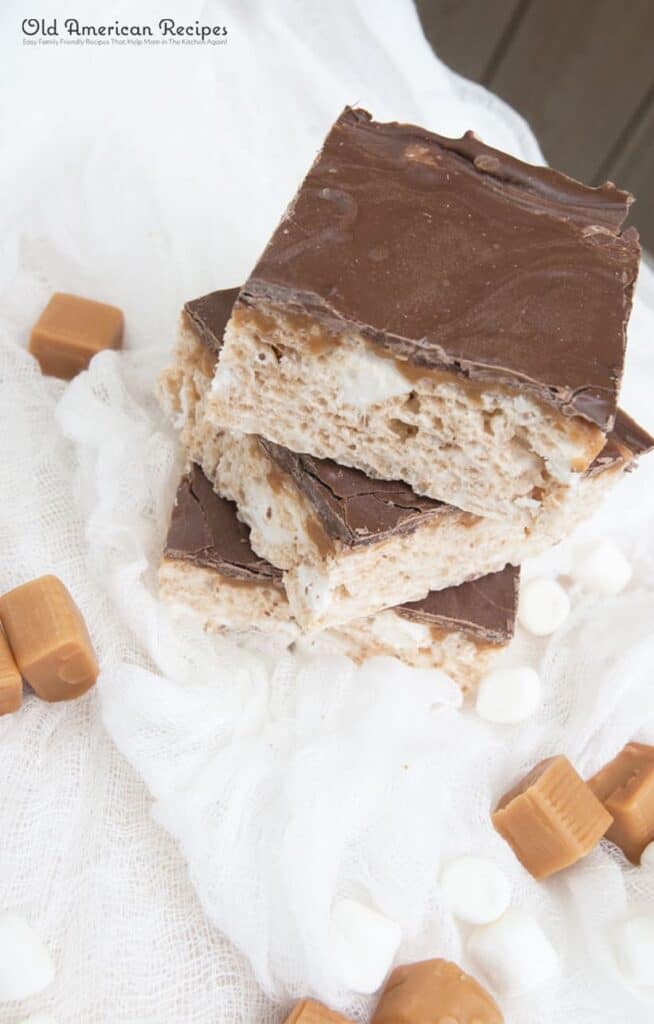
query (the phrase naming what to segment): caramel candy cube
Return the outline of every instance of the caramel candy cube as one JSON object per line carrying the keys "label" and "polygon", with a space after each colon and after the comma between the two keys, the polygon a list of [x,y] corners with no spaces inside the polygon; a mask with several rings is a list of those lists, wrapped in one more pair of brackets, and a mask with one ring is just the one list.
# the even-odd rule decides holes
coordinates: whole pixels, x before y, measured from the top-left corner
{"label": "caramel candy cube", "polygon": [[542,761],[515,787],[504,795],[492,817],[495,828],[509,844],[522,864],[536,879],[541,880],[573,864],[587,854],[596,845],[612,823],[612,817],[597,798],[588,784],[583,781],[567,758],[561,755]]}
{"label": "caramel candy cube", "polygon": [[18,711],[22,703],[22,679],[21,674],[17,666],[5,635],[0,627],[0,716]]}
{"label": "caramel candy cube", "polygon": [[40,697],[47,701],[69,700],[81,695],[95,683],[99,670],[87,628],[80,612],[63,583],[55,576],[43,576],[22,585],[0,597],[0,619],[20,673]]}
{"label": "caramel candy cube", "polygon": [[92,357],[101,350],[121,347],[124,322],[122,311],[114,306],[64,293],[54,293],[33,329],[30,337],[29,350],[37,359],[43,373],[65,379],[71,379],[78,373],[87,368]]}
{"label": "caramel candy cube", "polygon": [[633,742],[626,745],[617,756],[587,782],[590,787],[612,817],[613,823],[607,833],[607,838],[621,848],[628,859],[635,864],[639,864],[642,851],[654,838],[654,746]]}
{"label": "caramel candy cube", "polygon": [[465,973],[454,963],[440,959],[433,959],[395,968],[389,977],[372,1020],[371,1024],[480,1024],[503,1024],[503,1015],[490,994],[473,978]]}
{"label": "caramel candy cube", "polygon": [[304,999],[296,1005],[291,1013],[284,1022],[284,1024],[353,1024],[350,1020],[315,1001],[308,999]]}

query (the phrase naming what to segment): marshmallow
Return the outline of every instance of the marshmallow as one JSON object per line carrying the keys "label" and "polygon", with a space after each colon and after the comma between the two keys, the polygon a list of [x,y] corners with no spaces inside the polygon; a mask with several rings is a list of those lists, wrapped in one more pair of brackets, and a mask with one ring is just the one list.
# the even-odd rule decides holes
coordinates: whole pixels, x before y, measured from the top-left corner
{"label": "marshmallow", "polygon": [[548,636],[561,626],[570,612],[570,602],[567,594],[558,582],[543,577],[530,580],[521,587],[519,600],[518,619],[523,628],[535,636]]}
{"label": "marshmallow", "polygon": [[614,933],[619,966],[626,979],[633,984],[644,986],[654,986],[654,916],[642,915],[623,922],[617,927]]}
{"label": "marshmallow", "polygon": [[654,868],[654,841],[647,845],[641,854],[640,859],[640,867]]}
{"label": "marshmallow", "polygon": [[410,380],[400,371],[392,360],[362,349],[349,349],[339,346],[339,350],[333,353],[329,361],[337,380],[341,399],[345,402],[361,408],[398,396],[409,393],[413,386]]}
{"label": "marshmallow", "polygon": [[583,549],[576,557],[572,572],[573,578],[589,591],[605,596],[616,595],[625,588],[632,576],[632,567],[621,550],[613,541],[604,540],[589,548]]}
{"label": "marshmallow", "polygon": [[440,882],[443,896],[448,907],[457,918],[471,924],[481,925],[497,920],[507,910],[510,900],[510,885],[504,873],[492,862],[481,857],[473,855],[464,855],[449,863],[443,871]]}
{"label": "marshmallow", "polygon": [[477,714],[488,721],[503,724],[512,724],[524,721],[535,714],[540,701],[541,689],[540,677],[534,669],[525,666],[495,670],[484,677],[479,685],[476,703]]}
{"label": "marshmallow", "polygon": [[11,912],[0,915],[0,1001],[21,1000],[39,992],[48,986],[54,978],[54,965],[50,955],[37,934],[24,918]]}
{"label": "marshmallow", "polygon": [[21,1023],[24,1024],[58,1024],[57,1020],[49,1014],[45,1013],[36,1013]]}
{"label": "marshmallow", "polygon": [[358,993],[371,994],[379,988],[391,967],[402,937],[401,928],[396,922],[355,900],[346,898],[339,901],[332,908],[330,926],[330,940],[333,962],[343,985]]}
{"label": "marshmallow", "polygon": [[536,988],[552,977],[559,967],[559,958],[551,943],[536,920],[528,913],[516,907],[510,907],[503,917],[493,923],[474,929],[468,940],[467,952],[479,971],[499,994],[508,996],[526,992]]}

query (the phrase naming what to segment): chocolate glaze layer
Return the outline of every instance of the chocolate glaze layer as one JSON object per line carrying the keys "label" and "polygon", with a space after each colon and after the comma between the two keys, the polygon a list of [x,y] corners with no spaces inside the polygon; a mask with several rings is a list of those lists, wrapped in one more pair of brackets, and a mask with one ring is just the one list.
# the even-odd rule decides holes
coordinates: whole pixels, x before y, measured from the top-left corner
{"label": "chocolate glaze layer", "polygon": [[190,321],[197,336],[212,350],[214,354],[218,354],[222,346],[224,329],[231,315],[232,309],[239,293],[239,288],[215,291],[185,304],[184,310]]}
{"label": "chocolate glaze layer", "polygon": [[639,262],[638,233],[632,228],[619,232],[633,197],[609,183],[592,189],[548,168],[531,166],[483,144],[469,132],[461,139],[448,139],[415,126],[374,122],[366,111],[346,108],[330,131],[322,149],[240,295],[240,306],[272,305],[288,312],[308,314],[336,336],[353,328],[400,360],[529,391],[567,416],[582,416],[607,431],[613,424],[624,360],[625,334]]}
{"label": "chocolate glaze layer", "polygon": [[235,504],[217,494],[199,467],[194,464],[189,473],[182,479],[178,488],[164,551],[164,557],[178,559],[203,567],[213,569],[225,576],[234,579],[282,586],[281,571],[254,553],[249,542],[249,528],[238,519]]}
{"label": "chocolate glaze layer", "polygon": [[462,629],[489,643],[507,643],[513,635],[517,610],[520,571],[518,567],[506,566],[502,571],[443,590],[430,592],[424,600],[403,604],[394,610],[404,618],[452,630]]}
{"label": "chocolate glaze layer", "polygon": [[[225,577],[256,583],[281,586],[281,572],[252,551],[249,540],[249,529],[238,519],[235,504],[216,493],[200,468],[194,464],[189,473],[182,478],[177,493],[164,552],[165,557],[185,561],[197,566],[212,569]],[[505,643],[511,637],[517,597],[518,570],[508,567],[503,571],[457,587],[429,594],[425,600],[398,606],[394,610],[407,618],[448,629],[460,629],[493,643]]]}
{"label": "chocolate glaze layer", "polygon": [[427,519],[459,511],[448,504],[416,494],[407,483],[372,479],[359,470],[342,466],[329,459],[318,459],[306,454],[298,454],[260,437],[259,442],[270,460],[285,474],[289,475],[295,484],[308,498],[328,536],[352,547],[379,541],[386,536],[412,532]]}

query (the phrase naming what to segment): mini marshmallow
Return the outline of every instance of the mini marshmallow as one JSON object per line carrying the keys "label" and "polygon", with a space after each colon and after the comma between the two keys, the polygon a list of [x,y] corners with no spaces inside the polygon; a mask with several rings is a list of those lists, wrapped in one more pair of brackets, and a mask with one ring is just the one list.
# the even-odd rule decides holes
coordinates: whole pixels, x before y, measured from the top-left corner
{"label": "mini marshmallow", "polygon": [[499,994],[507,996],[523,993],[537,988],[554,975],[559,968],[559,958],[551,943],[534,917],[521,909],[511,906],[500,920],[474,929],[468,940],[467,947],[468,954],[478,970]]}
{"label": "mini marshmallow", "polygon": [[541,693],[541,684],[539,675],[534,669],[527,666],[495,670],[484,677],[479,685],[476,703],[476,710],[478,715],[488,721],[503,724],[513,724],[521,722],[534,715],[539,705]]}
{"label": "mini marshmallow", "polygon": [[53,981],[55,973],[54,965],[51,957],[38,935],[25,919],[12,911],[0,915],[0,1001],[23,1000],[43,990]]}
{"label": "mini marshmallow", "polygon": [[592,547],[584,549],[578,553],[572,572],[573,578],[589,591],[605,596],[616,595],[626,587],[632,576],[632,567],[619,547],[612,540],[603,540]]}
{"label": "mini marshmallow", "polygon": [[648,844],[643,851],[640,858],[640,866],[650,869],[654,868],[654,841]]}
{"label": "mini marshmallow", "polygon": [[626,979],[633,984],[644,986],[654,986],[654,916],[642,915],[623,922],[615,929],[614,936],[619,966]]}
{"label": "mini marshmallow", "polygon": [[492,862],[476,855],[464,855],[449,863],[443,871],[440,882],[442,892],[445,902],[454,915],[461,920],[471,924],[481,925],[497,920],[508,908],[510,901],[510,886],[505,874]]}
{"label": "mini marshmallow", "polygon": [[330,926],[330,941],[334,965],[344,986],[358,993],[371,994],[380,987],[391,967],[402,937],[401,927],[392,920],[358,901],[346,898],[339,901],[332,908]]}
{"label": "mini marshmallow", "polygon": [[548,636],[562,625],[570,612],[570,602],[567,594],[557,581],[540,577],[528,581],[521,587],[518,610],[518,621],[527,631],[536,636]]}

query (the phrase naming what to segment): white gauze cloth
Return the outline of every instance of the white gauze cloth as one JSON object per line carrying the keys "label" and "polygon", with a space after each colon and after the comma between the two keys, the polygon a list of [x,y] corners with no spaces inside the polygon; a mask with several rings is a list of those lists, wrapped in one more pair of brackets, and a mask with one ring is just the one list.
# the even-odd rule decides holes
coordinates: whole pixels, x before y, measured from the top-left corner
{"label": "white gauze cloth", "polygon": [[[451,135],[472,127],[487,141],[536,162],[540,151],[524,123],[501,102],[452,74],[432,56],[409,0],[168,4],[166,15],[228,25],[227,46],[24,48],[20,38],[21,4],[4,6],[0,261],[2,286],[0,356],[2,590],[47,571],[62,576],[86,615],[103,667],[96,691],[72,705],[47,706],[30,697],[20,714],[0,720],[0,907],[22,912],[43,936],[57,963],[53,987],[23,1006],[0,1006],[0,1024],[14,1024],[40,1009],[70,1024],[270,1024],[280,1021],[294,998],[311,993],[364,1022],[374,1001],[343,991],[329,954],[329,910],[338,897],[358,898],[397,921],[404,930],[399,962],[438,954],[467,966],[466,935],[439,895],[438,874],[445,861],[468,851],[490,858],[509,875],[513,903],[533,913],[563,959],[560,975],[532,994],[501,1000],[507,1024],[644,1024],[652,1019],[654,995],[625,986],[617,969],[611,930],[631,912],[654,909],[654,872],[630,867],[605,844],[575,868],[543,884],[532,881],[491,826],[489,813],[499,795],[541,757],[563,751],[588,775],[633,737],[653,742],[654,458],[621,484],[602,511],[578,536],[525,571],[565,573],[580,538],[607,535],[620,543],[634,566],[634,579],[620,597],[594,600],[572,590],[573,615],[553,638],[535,641],[520,633],[506,663],[525,661],[543,674],[544,701],[535,719],[518,726],[492,726],[458,705],[457,692],[440,677],[379,660],[356,669],[343,658],[266,660],[200,636],[190,622],[176,628],[156,598],[156,570],[181,463],[175,437],[156,406],[153,382],[169,357],[183,300],[243,281],[338,110],[347,102],[362,104],[379,118],[414,121]],[[43,378],[25,348],[29,329],[54,289],[114,302],[127,312],[126,352],[101,354],[71,385]],[[632,323],[624,405],[652,428],[654,284],[644,271]],[[83,20],[158,22],[161,5],[87,2]]]}

